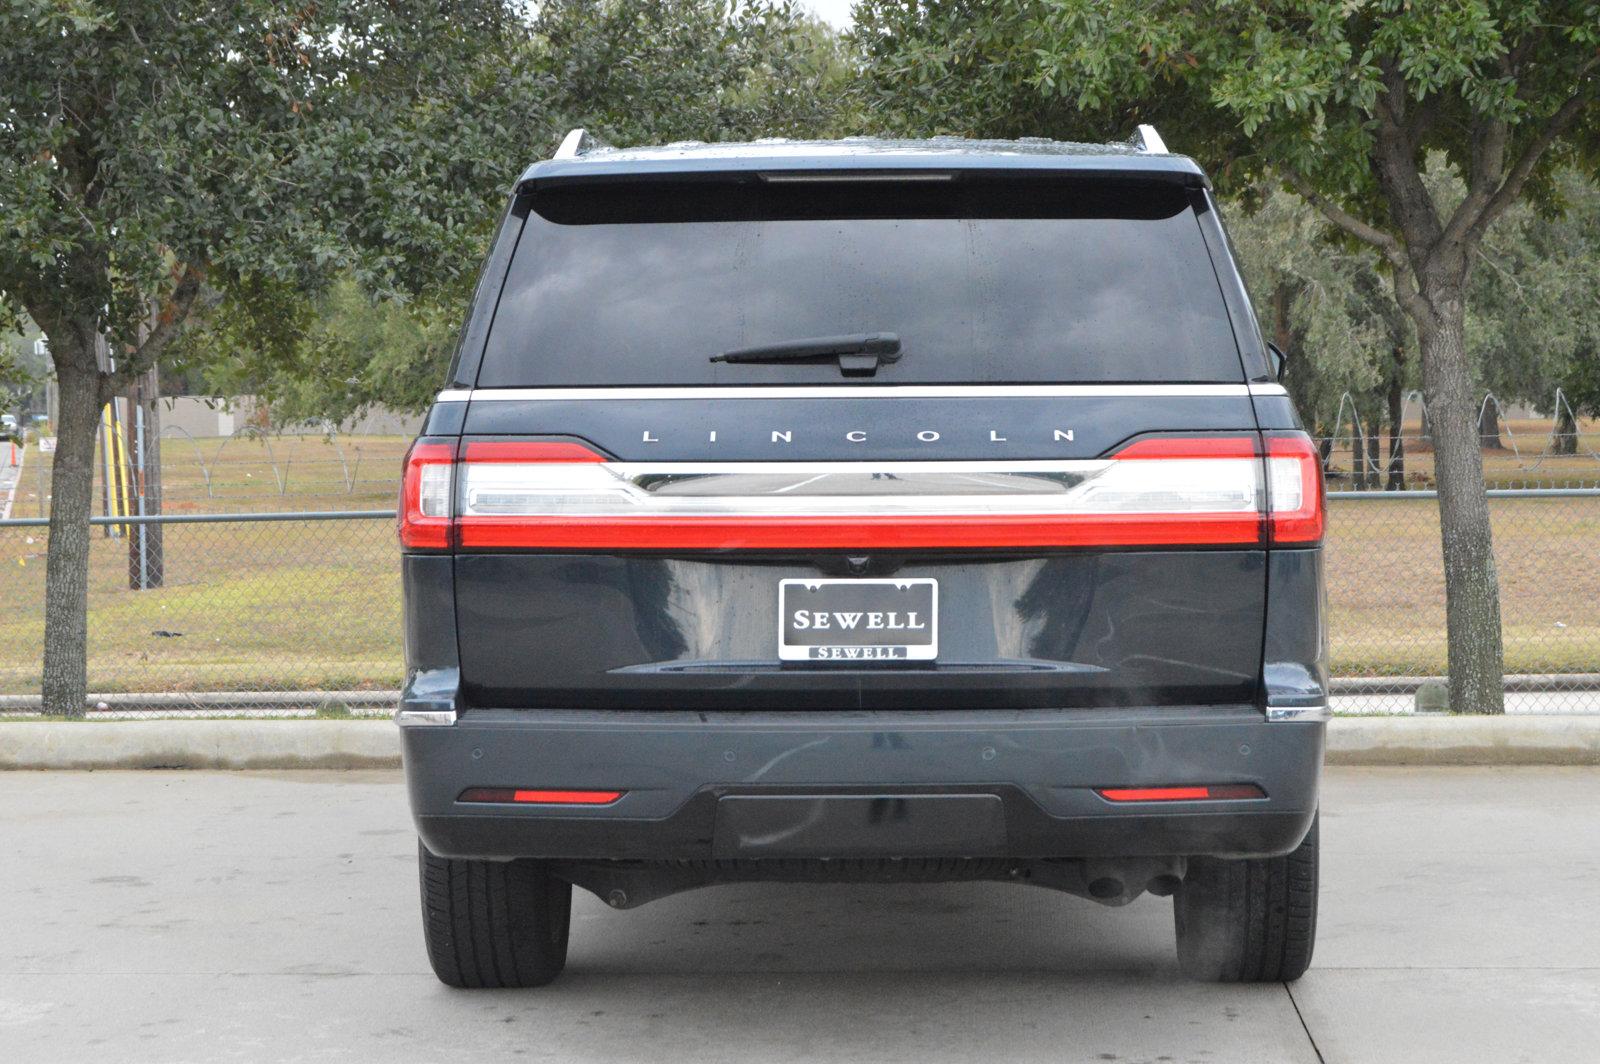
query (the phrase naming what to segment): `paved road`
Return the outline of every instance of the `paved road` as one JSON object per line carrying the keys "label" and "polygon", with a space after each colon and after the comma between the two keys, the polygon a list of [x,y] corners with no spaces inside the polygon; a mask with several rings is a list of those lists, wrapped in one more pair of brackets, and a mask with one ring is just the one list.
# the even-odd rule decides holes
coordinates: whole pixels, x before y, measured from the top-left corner
{"label": "paved road", "polygon": [[1331,771],[1324,806],[1323,925],[1314,969],[1294,987],[1208,987],[1181,982],[1172,957],[1169,905],[1151,898],[1119,911],[1028,887],[968,884],[909,888],[733,886],[680,896],[621,914],[580,893],[567,976],[538,992],[458,993],[436,985],[421,954],[410,830],[397,777],[386,773],[223,774],[197,773],[0,774],[0,1062],[447,1061],[762,1062],[766,1061],[1051,1062],[1569,1062],[1600,1057],[1600,770],[1350,770]]}

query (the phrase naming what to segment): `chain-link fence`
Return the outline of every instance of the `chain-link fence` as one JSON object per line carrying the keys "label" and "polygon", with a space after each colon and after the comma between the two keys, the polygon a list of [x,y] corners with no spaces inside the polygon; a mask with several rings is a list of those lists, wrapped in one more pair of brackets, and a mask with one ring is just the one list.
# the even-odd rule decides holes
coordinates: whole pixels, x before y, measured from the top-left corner
{"label": "chain-link fence", "polygon": [[[227,714],[249,712],[339,715],[389,712],[402,679],[398,556],[391,511],[177,515],[150,522],[95,526],[91,548],[89,688],[108,713]],[[1330,494],[1327,564],[1336,706],[1342,712],[1405,712],[1418,688],[1446,673],[1444,594],[1436,499],[1421,491]],[[1491,502],[1500,576],[1511,712],[1595,712],[1600,703],[1600,489],[1559,491],[1493,491]],[[0,713],[25,713],[37,706],[42,645],[46,530],[38,521],[13,520],[0,526]]]}
{"label": "chain-link fence", "polygon": [[[140,468],[160,470],[144,487],[159,494],[161,512],[175,514],[280,511],[375,509],[393,506],[398,493],[401,462],[411,438],[398,436],[353,436],[254,432],[222,437],[195,437],[177,428],[168,428],[157,438],[147,441],[144,466],[140,465],[130,443],[115,435],[109,462],[103,442],[97,449],[95,473],[96,513],[137,512],[137,479]],[[49,513],[53,453],[40,447],[40,437],[31,431],[24,446],[14,456],[0,448],[0,509],[9,497],[12,518],[43,517]]]}
{"label": "chain-link fence", "polygon": [[[1316,439],[1324,460],[1325,473],[1332,491],[1429,490],[1437,487],[1432,441],[1423,436],[1375,437],[1365,440],[1345,436]],[[1573,452],[1563,453],[1528,448],[1519,450],[1515,439],[1498,447],[1485,446],[1481,453],[1485,486],[1491,489],[1555,489],[1600,487],[1600,455],[1592,447],[1600,445],[1600,433],[1576,438]]]}
{"label": "chain-link fence", "polygon": [[[1326,553],[1335,704],[1341,712],[1401,712],[1411,709],[1417,688],[1446,674],[1445,593],[1437,501],[1430,492],[1331,492]],[[1600,712],[1600,489],[1532,490],[1496,489],[1489,492],[1500,586],[1509,712]]]}
{"label": "chain-link fence", "polygon": [[[402,678],[398,552],[392,511],[167,516],[157,521],[110,524],[98,518],[91,537],[88,679],[92,701],[111,711],[224,715],[243,711],[333,715],[392,712]],[[47,531],[38,518],[0,524],[0,713],[24,711],[37,704],[42,643]]]}

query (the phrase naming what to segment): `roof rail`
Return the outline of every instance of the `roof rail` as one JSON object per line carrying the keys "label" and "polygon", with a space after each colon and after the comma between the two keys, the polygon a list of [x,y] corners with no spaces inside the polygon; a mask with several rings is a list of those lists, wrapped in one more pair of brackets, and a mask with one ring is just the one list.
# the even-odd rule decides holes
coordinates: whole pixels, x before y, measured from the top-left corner
{"label": "roof rail", "polygon": [[593,151],[609,149],[613,146],[582,128],[574,128],[564,138],[552,158],[559,159],[573,159]]}
{"label": "roof rail", "polygon": [[1137,146],[1140,151],[1147,154],[1170,154],[1162,138],[1153,125],[1147,124],[1139,124],[1136,129],[1135,140]]}

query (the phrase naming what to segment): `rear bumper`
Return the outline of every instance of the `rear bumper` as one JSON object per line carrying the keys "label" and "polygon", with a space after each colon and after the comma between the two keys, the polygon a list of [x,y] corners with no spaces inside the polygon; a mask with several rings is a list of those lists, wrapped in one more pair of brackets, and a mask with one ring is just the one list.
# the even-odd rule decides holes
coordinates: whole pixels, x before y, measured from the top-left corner
{"label": "rear bumper", "polygon": [[[662,860],[817,857],[1112,857],[1197,855],[1262,856],[1287,852],[1300,843],[1315,813],[1324,742],[1322,722],[1267,720],[1259,708],[1241,707],[869,712],[658,712],[575,710],[469,710],[446,726],[401,728],[409,797],[419,833],[431,851],[449,857]],[[469,786],[624,790],[617,802],[599,807],[521,806],[457,802]],[[1113,804],[1095,788],[1254,783],[1267,794],[1263,799]]]}

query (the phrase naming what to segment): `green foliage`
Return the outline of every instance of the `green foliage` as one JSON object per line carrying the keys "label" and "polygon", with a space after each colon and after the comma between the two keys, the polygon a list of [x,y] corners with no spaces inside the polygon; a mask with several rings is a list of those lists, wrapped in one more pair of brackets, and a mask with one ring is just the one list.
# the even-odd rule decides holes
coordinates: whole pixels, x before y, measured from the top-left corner
{"label": "green foliage", "polygon": [[1560,211],[1542,212],[1524,203],[1511,208],[1485,237],[1469,300],[1468,339],[1483,385],[1507,401],[1525,401],[1548,411],[1559,386],[1577,411],[1600,415],[1600,293],[1600,185],[1568,171],[1556,176],[1551,186]]}
{"label": "green foliage", "polygon": [[[568,127],[586,127],[615,144],[664,143],[681,140],[711,141],[771,136],[815,137],[831,128],[848,70],[832,32],[785,0],[549,0],[539,5],[533,27],[536,44],[524,58],[553,88],[548,111],[557,121],[547,132],[549,148]],[[519,161],[530,162],[544,152],[528,152]]]}
{"label": "green foliage", "polygon": [[0,395],[10,395],[31,387],[34,379],[23,359],[20,338],[4,336],[0,336]]}
{"label": "green foliage", "polygon": [[[513,44],[520,26],[499,0],[453,4],[447,13],[408,4],[402,18],[382,0],[343,0],[315,5],[244,0],[151,4],[135,0],[17,0],[0,8],[0,93],[9,102],[0,129],[0,302],[12,316],[26,310],[51,336],[58,361],[103,329],[128,368],[156,360],[192,308],[264,285],[311,293],[352,270],[374,287],[419,287],[458,279],[478,221],[461,208],[454,189],[486,185],[501,175],[476,172],[487,131],[466,97],[488,86],[460,80],[460,71],[486,68],[481,54]],[[448,126],[463,161],[446,166],[438,135]]]}
{"label": "green foliage", "polygon": [[[385,247],[384,257],[349,268],[332,296],[307,298],[291,287],[258,285],[223,302],[183,351],[216,391],[267,396],[275,421],[348,417],[376,403],[403,410],[423,410],[442,381],[473,276],[512,183],[529,162],[549,156],[569,128],[584,127],[615,144],[822,135],[844,110],[843,88],[848,72],[837,37],[789,3],[710,0],[553,0],[539,6],[525,36],[509,52],[489,51],[461,74],[473,87],[442,107],[432,100],[364,93],[359,102],[404,150],[374,149],[368,167],[382,167],[413,208],[380,212],[362,243]],[[443,279],[431,257],[446,254],[456,269]],[[454,128],[463,115],[478,139],[465,140]]]}
{"label": "green foliage", "polygon": [[1251,211],[1249,202],[1236,205],[1230,226],[1239,261],[1267,336],[1280,344],[1291,357],[1286,382],[1313,435],[1330,435],[1350,428],[1333,424],[1345,394],[1355,397],[1364,422],[1370,424],[1381,405],[1381,393],[1394,366],[1395,351],[1413,347],[1414,341],[1370,250],[1349,247],[1317,212],[1291,193],[1268,189]]}
{"label": "green foliage", "polygon": [[287,312],[301,316],[285,332],[285,343],[271,344],[231,307],[220,310],[187,338],[186,347],[214,352],[192,356],[202,368],[207,393],[222,395],[255,394],[267,399],[273,422],[284,423],[327,419],[337,423],[359,415],[377,403],[396,410],[425,410],[442,383],[458,325],[453,309],[440,311],[433,303],[411,304],[370,298],[353,278],[346,277],[315,301],[291,300]]}
{"label": "green foliage", "polygon": [[889,112],[896,127],[977,135],[1037,135],[1100,140],[1126,136],[1136,120],[1162,123],[1170,144],[1201,159],[1220,180],[1283,168],[1299,172],[1322,193],[1339,198],[1373,225],[1389,225],[1371,160],[1380,148],[1378,116],[1388,107],[1404,107],[1413,162],[1432,149],[1462,174],[1471,170],[1475,128],[1492,119],[1506,123],[1502,159],[1516,159],[1535,144],[1568,100],[1580,101],[1561,126],[1559,147],[1536,161],[1541,180],[1555,162],[1594,158],[1600,147],[1600,124],[1576,120],[1594,113],[1600,6],[1592,1],[1478,0],[1422,4],[1391,0],[1252,0],[999,0],[985,5],[956,0],[864,0],[857,8],[856,38],[868,62],[864,92],[874,113]]}

